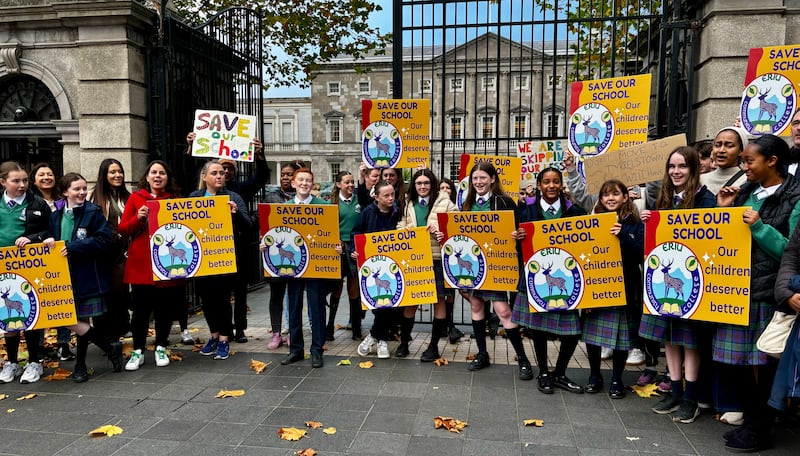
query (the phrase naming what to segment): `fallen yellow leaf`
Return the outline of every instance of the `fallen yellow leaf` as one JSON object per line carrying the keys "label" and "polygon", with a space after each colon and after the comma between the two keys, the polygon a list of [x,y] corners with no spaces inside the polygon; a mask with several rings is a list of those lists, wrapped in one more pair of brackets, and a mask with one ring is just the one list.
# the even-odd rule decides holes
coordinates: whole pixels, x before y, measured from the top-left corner
{"label": "fallen yellow leaf", "polygon": [[348,359],[343,359],[338,362],[337,365],[341,366],[344,365],[351,365],[351,361]]}
{"label": "fallen yellow leaf", "polygon": [[373,367],[374,365],[372,361],[364,361],[366,362],[361,362],[359,363],[359,367],[363,369],[368,369]]}
{"label": "fallen yellow leaf", "polygon": [[16,410],[13,408],[9,408],[8,410],[7,408],[7,413],[12,413]]}
{"label": "fallen yellow leaf", "polygon": [[299,440],[303,437],[307,437],[307,431],[301,429],[295,428],[280,428],[278,431],[278,435],[281,439],[289,441],[295,441]]}
{"label": "fallen yellow leaf", "polygon": [[3,400],[9,397],[7,394],[0,394],[0,400]]}
{"label": "fallen yellow leaf", "polygon": [[448,365],[449,363],[447,359],[443,358],[439,358],[434,361],[434,364],[437,366]]}
{"label": "fallen yellow leaf", "polygon": [[542,427],[544,422],[544,421],[540,419],[526,419],[528,420],[523,420],[524,427],[525,426],[529,426]]}
{"label": "fallen yellow leaf", "polygon": [[61,380],[65,380],[69,378],[72,372],[62,368],[57,368],[53,374],[44,377],[45,382],[46,381]]}
{"label": "fallen yellow leaf", "polygon": [[260,374],[264,372],[264,370],[273,362],[264,362],[253,359],[251,359],[250,366],[250,368],[256,372],[258,374]]}
{"label": "fallen yellow leaf", "polygon": [[469,354],[471,355],[467,355],[465,358],[466,361],[471,361],[475,359],[475,354]]}
{"label": "fallen yellow leaf", "polygon": [[46,361],[42,363],[42,366],[45,368],[58,368],[60,363],[57,361]]}
{"label": "fallen yellow leaf", "polygon": [[216,394],[215,398],[239,397],[245,395],[245,390],[227,390],[222,389]]}
{"label": "fallen yellow leaf", "polygon": [[15,400],[19,401],[31,399],[38,396],[37,395],[36,393],[31,393],[24,396],[18,398]]}
{"label": "fallen yellow leaf", "polygon": [[302,450],[294,452],[294,455],[303,456],[313,456],[317,455],[317,453],[314,449],[310,448],[307,448]]}
{"label": "fallen yellow leaf", "polygon": [[645,398],[655,396],[659,396],[659,393],[657,391],[657,384],[649,384],[644,386],[635,385],[631,387],[634,392],[639,396]]}
{"label": "fallen yellow leaf", "polygon": [[434,423],[435,429],[444,428],[451,432],[460,433],[460,430],[467,426],[468,424],[467,422],[450,417],[438,416],[434,418]]}
{"label": "fallen yellow leaf", "polygon": [[326,427],[328,428],[324,428],[323,431],[326,434],[331,435],[336,433],[337,431],[335,427]]}
{"label": "fallen yellow leaf", "polygon": [[175,361],[180,362],[183,360],[183,353],[181,352],[172,352],[171,350],[167,353],[169,353],[169,358],[171,361]]}
{"label": "fallen yellow leaf", "polygon": [[105,425],[97,428],[89,432],[89,435],[94,437],[103,435],[107,436],[111,436],[123,433],[123,429],[117,426],[113,425]]}
{"label": "fallen yellow leaf", "polygon": [[308,427],[315,429],[321,428],[324,425],[320,422],[312,421],[305,421],[304,425],[305,424]]}

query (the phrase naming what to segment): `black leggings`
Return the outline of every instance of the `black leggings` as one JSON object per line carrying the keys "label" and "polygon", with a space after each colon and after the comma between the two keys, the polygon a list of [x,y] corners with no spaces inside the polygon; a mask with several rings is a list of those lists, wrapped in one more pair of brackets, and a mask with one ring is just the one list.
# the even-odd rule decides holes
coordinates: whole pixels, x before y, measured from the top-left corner
{"label": "black leggings", "polygon": [[268,281],[270,288],[269,312],[272,331],[274,333],[280,333],[282,320],[284,297],[286,293],[287,283],[285,279],[269,279]]}
{"label": "black leggings", "polygon": [[220,336],[229,337],[232,331],[232,309],[230,303],[231,282],[236,279],[231,275],[223,275],[221,276],[214,276],[198,279],[196,283],[202,303],[203,312],[211,334],[218,332]]}
{"label": "black leggings", "polygon": [[153,285],[132,285],[132,294],[133,312],[131,324],[131,330],[133,337],[133,349],[145,349],[151,313],[155,321],[155,339],[156,345],[167,346],[170,331],[177,306],[186,307],[185,288],[182,284],[168,287],[157,287]]}

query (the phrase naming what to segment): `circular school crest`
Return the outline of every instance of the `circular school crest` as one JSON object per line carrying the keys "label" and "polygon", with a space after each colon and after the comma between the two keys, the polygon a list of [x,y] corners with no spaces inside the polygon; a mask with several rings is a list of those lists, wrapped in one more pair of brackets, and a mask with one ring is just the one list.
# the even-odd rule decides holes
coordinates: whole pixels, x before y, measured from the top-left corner
{"label": "circular school crest", "polygon": [[467,236],[457,235],[447,240],[442,247],[442,261],[445,279],[453,288],[468,289],[480,288],[486,277],[486,260],[480,247],[473,239]]}
{"label": "circular school crest", "polygon": [[155,274],[162,280],[193,277],[199,268],[202,255],[199,242],[195,233],[187,225],[171,223],[158,228],[151,238],[151,255]]}
{"label": "circular school crest", "polygon": [[614,137],[614,126],[613,115],[606,107],[598,103],[588,103],[579,107],[571,117],[569,128],[569,141],[572,149],[583,157],[599,155],[607,151]]}
{"label": "circular school crest", "polygon": [[301,277],[308,267],[308,248],[302,236],[292,228],[282,226],[270,229],[263,237],[262,241],[267,247],[262,253],[264,267],[274,277]]}
{"label": "circular school crest", "polygon": [[7,332],[17,332],[33,327],[38,319],[40,309],[39,302],[34,286],[25,278],[12,272],[0,274],[0,330]]}
{"label": "circular school crest", "polygon": [[667,242],[659,245],[649,253],[645,260],[644,288],[645,304],[650,313],[683,318],[689,318],[694,314],[702,298],[703,280],[702,271],[697,256],[686,246],[677,242]]}
{"label": "circular school crest", "polygon": [[402,139],[399,131],[391,123],[384,121],[377,121],[370,124],[362,133],[362,150],[363,156],[369,166],[373,168],[381,168],[394,167],[398,163],[401,156],[402,148]]}
{"label": "circular school crest", "polygon": [[797,103],[797,94],[791,81],[782,75],[775,73],[760,75],[748,83],[742,97],[740,112],[743,127],[754,134],[780,134],[790,122]]}
{"label": "circular school crest", "polygon": [[459,182],[457,186],[456,195],[456,204],[459,210],[461,210],[467,194],[470,182],[469,176],[467,176]]}
{"label": "circular school crest", "polygon": [[360,270],[360,286],[362,301],[371,309],[397,307],[402,300],[405,291],[404,280],[401,268],[393,259],[381,255],[367,258]]}
{"label": "circular school crest", "polygon": [[565,250],[558,248],[545,248],[534,253],[525,266],[525,280],[529,304],[539,312],[563,310],[573,310],[579,303],[584,292],[583,283],[583,272],[575,258]]}

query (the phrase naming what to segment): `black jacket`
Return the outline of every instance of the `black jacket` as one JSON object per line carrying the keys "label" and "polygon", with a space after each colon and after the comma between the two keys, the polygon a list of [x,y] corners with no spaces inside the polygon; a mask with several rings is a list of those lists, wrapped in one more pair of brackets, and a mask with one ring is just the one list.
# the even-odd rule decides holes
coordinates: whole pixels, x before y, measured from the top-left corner
{"label": "black jacket", "polygon": [[27,206],[25,214],[25,231],[24,236],[31,240],[32,243],[40,243],[50,235],[48,231],[51,212],[50,207],[44,199],[36,195],[29,190],[26,195]]}

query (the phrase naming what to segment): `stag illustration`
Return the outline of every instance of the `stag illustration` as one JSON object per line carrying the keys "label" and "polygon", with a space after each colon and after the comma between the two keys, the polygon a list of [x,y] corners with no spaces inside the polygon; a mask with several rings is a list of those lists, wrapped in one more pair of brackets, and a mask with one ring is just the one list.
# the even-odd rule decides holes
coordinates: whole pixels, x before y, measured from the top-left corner
{"label": "stag illustration", "polygon": [[12,310],[17,312],[18,316],[24,316],[22,308],[23,303],[21,301],[8,299],[10,288],[4,290],[0,290],[0,298],[4,299],[4,304],[7,309],[8,317],[11,318],[11,312]]}
{"label": "stag illustration", "polygon": [[291,251],[292,250],[284,249],[283,247],[285,243],[285,239],[284,239],[276,243],[276,245],[278,252],[280,258],[288,260],[290,264],[296,264],[295,257],[295,252]]}
{"label": "stag illustration", "polygon": [[759,121],[764,113],[768,113],[768,119],[776,120],[777,104],[765,101],[767,95],[771,89],[767,89],[764,93],[760,92],[758,97],[759,101]]}
{"label": "stag illustration", "polygon": [[377,293],[380,294],[381,290],[385,289],[387,294],[391,294],[391,281],[379,278],[381,271],[379,267],[376,271],[370,270],[375,283],[377,289]]}
{"label": "stag illustration", "polygon": [[555,277],[551,275],[552,262],[551,264],[544,268],[543,268],[542,272],[545,277],[548,287],[548,293],[552,296],[552,288],[555,287],[561,292],[565,294],[567,291],[565,286],[566,284],[564,278]]}
{"label": "stag illustration", "polygon": [[675,290],[676,294],[676,299],[679,295],[682,299],[684,298],[683,289],[684,281],[677,277],[672,277],[669,270],[673,262],[671,260],[669,264],[665,264],[661,271],[664,275],[665,293],[665,298],[668,298],[669,290],[671,289]]}
{"label": "stag illustration", "polygon": [[473,269],[472,271],[473,266],[471,262],[467,260],[461,258],[463,249],[464,248],[460,249],[454,254],[457,260],[458,265],[459,269],[459,274],[463,275],[463,271],[466,270],[469,274],[473,274]]}
{"label": "stag illustration", "polygon": [[588,116],[582,123],[584,127],[585,142],[588,142],[589,138],[593,138],[597,141],[599,141],[599,135],[600,129],[589,126],[589,122],[592,120],[592,116]]}
{"label": "stag illustration", "polygon": [[184,250],[173,247],[175,239],[173,236],[172,238],[167,240],[166,245],[168,248],[170,257],[171,265],[175,265],[175,258],[179,259],[185,263],[187,262],[186,256],[186,252]]}
{"label": "stag illustration", "polygon": [[377,134],[374,139],[376,147],[378,151],[378,156],[383,156],[388,157],[389,155],[389,145],[385,144],[386,143],[381,142],[382,136],[382,134]]}

